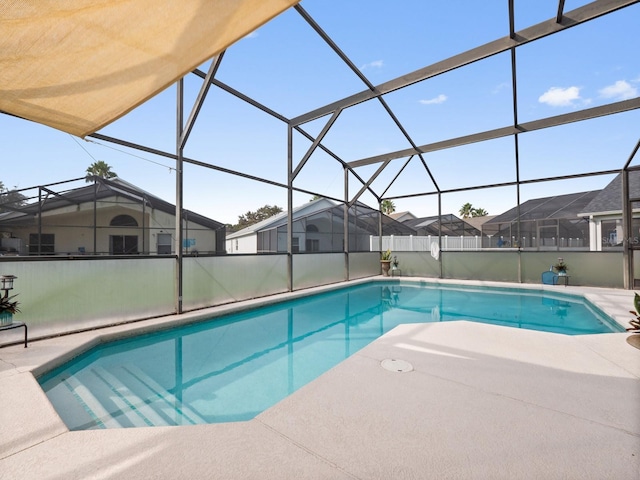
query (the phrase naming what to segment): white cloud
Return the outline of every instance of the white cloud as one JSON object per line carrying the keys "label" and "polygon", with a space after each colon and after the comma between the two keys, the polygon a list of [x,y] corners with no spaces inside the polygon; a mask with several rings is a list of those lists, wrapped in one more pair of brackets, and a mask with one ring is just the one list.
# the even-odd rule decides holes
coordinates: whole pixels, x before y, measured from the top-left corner
{"label": "white cloud", "polygon": [[425,105],[434,104],[438,104],[442,103],[446,101],[448,97],[443,94],[438,95],[438,96],[431,99],[423,100],[419,100],[420,103]]}
{"label": "white cloud", "polygon": [[364,70],[368,68],[379,68],[383,67],[383,60],[376,60],[362,66],[360,70]]}
{"label": "white cloud", "polygon": [[492,90],[493,95],[494,94],[497,94],[506,89],[510,88],[511,84],[507,82],[503,82],[499,84]]}
{"label": "white cloud", "polygon": [[627,82],[623,80],[620,80],[611,85],[605,87],[599,91],[600,96],[604,98],[614,99],[619,100],[625,100],[635,98],[638,94],[637,88],[631,85]]}
{"label": "white cloud", "polygon": [[259,36],[259,34],[257,30],[254,30],[242,38],[255,38]]}
{"label": "white cloud", "polygon": [[575,86],[566,88],[552,87],[549,90],[539,97],[538,101],[554,107],[559,106],[572,106],[577,101],[581,99],[580,94],[580,88]]}

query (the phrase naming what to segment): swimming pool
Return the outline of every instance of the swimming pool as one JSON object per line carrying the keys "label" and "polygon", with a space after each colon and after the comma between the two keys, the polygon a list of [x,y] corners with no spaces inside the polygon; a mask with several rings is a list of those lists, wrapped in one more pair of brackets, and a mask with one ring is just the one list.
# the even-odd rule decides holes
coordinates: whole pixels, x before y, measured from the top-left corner
{"label": "swimming pool", "polygon": [[439,286],[393,281],[373,282],[288,301],[191,325],[100,345],[41,377],[39,383],[70,430],[229,422],[251,419],[399,324],[466,320],[573,335],[623,331],[625,330],[580,297],[539,291]]}

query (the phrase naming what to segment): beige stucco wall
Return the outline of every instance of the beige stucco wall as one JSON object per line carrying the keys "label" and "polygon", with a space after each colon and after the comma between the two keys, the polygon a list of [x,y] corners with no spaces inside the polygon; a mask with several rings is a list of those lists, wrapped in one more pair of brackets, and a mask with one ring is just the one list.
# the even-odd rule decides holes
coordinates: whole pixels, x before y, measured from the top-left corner
{"label": "beige stucco wall", "polygon": [[[175,252],[175,216],[161,211],[147,207],[143,210],[141,205],[133,204],[130,200],[119,197],[114,197],[96,202],[96,248],[94,253],[94,208],[92,202],[66,207],[42,214],[42,234],[55,234],[55,254],[80,254],[80,248],[84,248],[85,254],[108,254],[110,250],[110,235],[138,236],[138,252],[157,254],[157,236],[161,233],[172,234],[172,252]],[[193,239],[196,243],[185,251],[189,252],[196,251],[203,253],[215,252],[216,232],[203,226],[187,220],[184,224],[184,239]],[[22,239],[22,254],[28,254],[29,234],[38,234],[38,218],[34,216],[29,226],[11,228],[11,236]],[[137,221],[139,227],[111,227],[110,223],[117,215],[129,215]]]}

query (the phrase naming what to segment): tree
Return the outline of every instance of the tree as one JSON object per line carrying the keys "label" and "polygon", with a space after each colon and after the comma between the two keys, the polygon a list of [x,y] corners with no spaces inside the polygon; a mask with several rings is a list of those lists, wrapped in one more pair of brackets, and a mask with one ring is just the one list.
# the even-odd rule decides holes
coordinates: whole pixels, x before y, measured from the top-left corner
{"label": "tree", "polygon": [[88,167],[86,171],[86,182],[89,183],[93,181],[94,176],[106,179],[109,179],[117,177],[117,174],[111,170],[111,167],[105,162],[100,160],[95,162]]}
{"label": "tree", "polygon": [[[0,180],[0,212],[9,210],[12,208],[18,208],[26,203],[26,197],[19,192],[15,190],[8,190]],[[2,205],[4,205],[11,208],[3,208]]]}
{"label": "tree", "polygon": [[466,203],[460,208],[459,212],[463,219],[464,219],[468,218],[472,216],[473,208],[471,203]]}
{"label": "tree", "polygon": [[486,216],[489,214],[485,209],[481,208],[474,208],[471,213],[471,216],[474,217],[479,217]]}
{"label": "tree", "polygon": [[386,215],[390,215],[391,213],[395,212],[395,205],[393,201],[389,200],[383,200],[381,204],[381,208],[382,212]]}
{"label": "tree", "polygon": [[308,201],[310,202],[323,198],[325,198],[319,195],[315,195]]}
{"label": "tree", "polygon": [[268,205],[261,207],[255,211],[249,211],[238,217],[238,224],[230,226],[230,231],[236,231],[245,228],[282,212],[282,208],[275,205],[272,206]]}

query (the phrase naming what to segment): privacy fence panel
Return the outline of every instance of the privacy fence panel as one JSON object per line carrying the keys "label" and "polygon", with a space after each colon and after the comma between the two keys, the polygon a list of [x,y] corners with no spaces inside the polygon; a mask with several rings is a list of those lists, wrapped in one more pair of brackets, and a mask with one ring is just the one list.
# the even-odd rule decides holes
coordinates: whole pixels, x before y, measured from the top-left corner
{"label": "privacy fence panel", "polygon": [[183,276],[183,309],[188,310],[266,296],[287,291],[287,255],[230,255],[228,256],[200,257],[189,257],[183,258],[184,271]]}
{"label": "privacy fence panel", "polygon": [[303,254],[293,255],[293,289],[296,290],[321,285],[339,282],[345,280],[345,266],[344,253],[327,253],[323,254]]}
{"label": "privacy fence panel", "polygon": [[378,252],[356,252],[349,254],[349,275],[350,279],[355,279],[378,275],[381,273],[380,256]]}
{"label": "privacy fence panel", "polygon": [[[30,338],[59,334],[172,313],[174,309],[174,258],[87,259],[40,258],[27,261],[0,262],[0,274],[12,274],[17,276],[12,294],[18,294],[21,313],[14,315],[14,321],[25,321],[28,325]],[[0,345],[20,338],[22,329],[1,332]]]}

